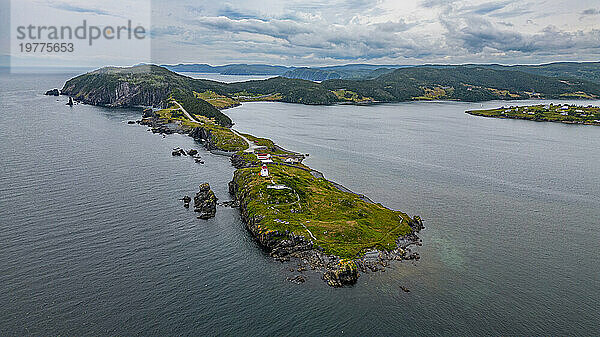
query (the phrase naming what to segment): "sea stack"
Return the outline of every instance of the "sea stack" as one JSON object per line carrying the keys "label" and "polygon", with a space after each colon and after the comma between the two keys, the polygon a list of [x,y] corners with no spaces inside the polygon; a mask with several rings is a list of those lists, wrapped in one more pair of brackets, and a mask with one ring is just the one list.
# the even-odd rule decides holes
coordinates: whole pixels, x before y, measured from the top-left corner
{"label": "sea stack", "polygon": [[67,104],[65,105],[68,105],[72,107],[74,104],[72,97],[69,97],[69,100]]}
{"label": "sea stack", "polygon": [[207,219],[215,217],[216,212],[216,208],[217,198],[214,193],[210,188],[209,183],[204,183],[199,186],[200,191],[195,195],[194,200],[194,211],[199,213],[197,217],[200,219]]}

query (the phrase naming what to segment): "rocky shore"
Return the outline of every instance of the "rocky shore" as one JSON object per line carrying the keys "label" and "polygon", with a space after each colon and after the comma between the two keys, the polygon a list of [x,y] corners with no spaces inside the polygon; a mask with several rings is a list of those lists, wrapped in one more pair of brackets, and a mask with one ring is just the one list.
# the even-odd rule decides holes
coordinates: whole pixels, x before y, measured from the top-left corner
{"label": "rocky shore", "polygon": [[139,122],[140,125],[148,126],[151,132],[165,135],[177,133],[187,135],[202,143],[204,145],[205,149],[214,153],[218,154],[233,155],[229,151],[225,151],[216,146],[211,132],[208,128],[200,127],[193,127],[180,123],[171,123],[163,119],[151,109],[145,109],[143,113],[142,118]]}

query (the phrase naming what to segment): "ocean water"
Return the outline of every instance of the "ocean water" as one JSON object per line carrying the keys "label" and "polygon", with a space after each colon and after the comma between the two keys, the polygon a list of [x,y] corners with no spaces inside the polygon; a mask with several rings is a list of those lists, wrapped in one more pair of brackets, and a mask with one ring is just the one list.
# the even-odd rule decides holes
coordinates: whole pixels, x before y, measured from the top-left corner
{"label": "ocean water", "polygon": [[[504,335],[596,335],[600,330],[600,227],[600,127],[479,118],[464,114],[464,109],[479,108],[480,104],[438,102],[393,104],[368,107],[346,106],[319,107],[276,103],[249,103],[226,111],[240,131],[271,138],[286,148],[311,154],[306,162],[330,178],[389,207],[420,215],[425,221],[420,261],[399,263],[381,273],[362,274],[355,287],[332,289],[310,272],[306,283],[298,285],[285,281],[294,265],[274,261],[254,242],[244,228],[237,209],[218,207],[216,219],[200,220],[177,199],[194,193],[200,183],[208,181],[221,201],[230,200],[226,187],[234,172],[227,158],[200,151],[206,165],[197,165],[189,158],[173,158],[170,153],[173,147],[200,148],[191,138],[179,135],[161,136],[125,122],[139,118],[140,110],[65,105],[65,98],[43,96],[45,90],[60,86],[76,73],[41,75],[3,75],[0,79],[0,273],[0,336],[47,335],[403,335]],[[507,103],[487,102],[486,108]]]}
{"label": "ocean water", "polygon": [[188,72],[179,72],[179,74],[190,77],[198,79],[204,79],[222,82],[227,83],[240,82],[252,80],[262,80],[272,78],[277,76],[273,75],[227,75],[215,73],[210,73]]}

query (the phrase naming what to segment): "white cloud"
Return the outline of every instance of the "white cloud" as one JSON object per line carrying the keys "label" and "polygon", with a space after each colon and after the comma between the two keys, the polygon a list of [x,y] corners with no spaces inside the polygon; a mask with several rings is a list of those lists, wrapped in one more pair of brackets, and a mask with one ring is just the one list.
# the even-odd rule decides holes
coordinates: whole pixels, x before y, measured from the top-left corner
{"label": "white cloud", "polygon": [[[515,63],[538,63],[562,60],[592,60],[600,58],[598,44],[600,24],[597,20],[599,9],[590,5],[589,0],[524,0],[332,0],[326,3],[320,0],[229,0],[223,1],[172,0],[168,1],[152,1],[152,46],[153,62],[160,63],[192,62],[218,64],[233,63],[273,63],[302,66],[356,62],[402,64],[484,62]],[[107,0],[102,3],[86,0],[37,0],[39,4],[64,12],[87,15],[125,17],[134,12],[136,3],[147,3],[151,0]]]}

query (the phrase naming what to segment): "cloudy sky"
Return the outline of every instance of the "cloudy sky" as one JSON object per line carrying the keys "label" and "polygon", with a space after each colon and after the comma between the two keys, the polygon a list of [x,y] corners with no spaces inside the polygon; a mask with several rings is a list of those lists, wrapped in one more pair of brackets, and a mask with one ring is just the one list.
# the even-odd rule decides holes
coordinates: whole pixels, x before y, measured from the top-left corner
{"label": "cloudy sky", "polygon": [[[152,5],[152,61],[156,63],[208,63],[214,65],[232,63],[263,63],[302,66],[354,63],[389,64],[460,63],[540,63],[556,61],[600,61],[600,1],[596,0],[459,0],[339,0],[317,1],[313,0],[207,1],[177,0],[163,1],[153,0]],[[110,1],[71,0],[67,1],[44,1],[55,9],[87,15],[124,17],[128,14],[111,9]],[[115,3],[131,2],[148,2],[143,0],[122,0]]]}

